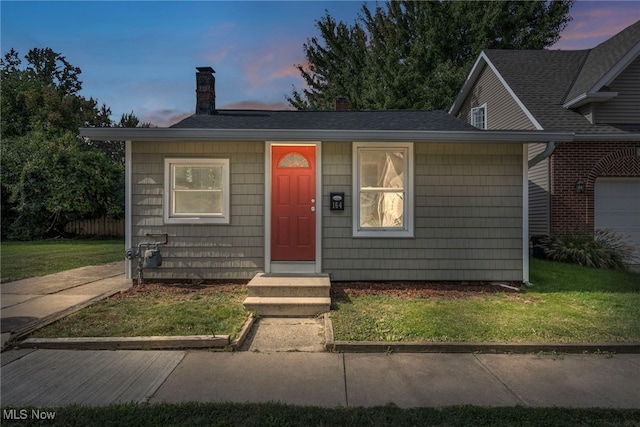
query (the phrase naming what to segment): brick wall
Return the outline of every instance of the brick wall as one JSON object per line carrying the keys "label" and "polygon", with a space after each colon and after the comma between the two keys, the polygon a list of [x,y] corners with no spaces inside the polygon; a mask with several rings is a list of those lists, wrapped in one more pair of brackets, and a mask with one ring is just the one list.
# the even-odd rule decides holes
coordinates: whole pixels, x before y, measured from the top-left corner
{"label": "brick wall", "polygon": [[[557,235],[569,232],[593,232],[594,226],[594,190],[596,179],[600,177],[640,177],[640,157],[636,153],[637,142],[604,142],[581,141],[558,145],[551,159],[551,195],[552,233]],[[575,184],[578,179],[584,183],[584,193],[576,192]]]}

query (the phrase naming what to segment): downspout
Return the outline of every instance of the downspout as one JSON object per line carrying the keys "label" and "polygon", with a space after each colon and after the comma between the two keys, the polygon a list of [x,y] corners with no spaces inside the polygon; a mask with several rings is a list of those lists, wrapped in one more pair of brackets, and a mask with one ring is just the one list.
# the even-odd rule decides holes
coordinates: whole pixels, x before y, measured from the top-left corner
{"label": "downspout", "polygon": [[556,145],[555,141],[549,141],[544,151],[540,153],[530,160],[528,162],[528,167],[531,168],[542,161],[550,157],[553,153],[555,151]]}

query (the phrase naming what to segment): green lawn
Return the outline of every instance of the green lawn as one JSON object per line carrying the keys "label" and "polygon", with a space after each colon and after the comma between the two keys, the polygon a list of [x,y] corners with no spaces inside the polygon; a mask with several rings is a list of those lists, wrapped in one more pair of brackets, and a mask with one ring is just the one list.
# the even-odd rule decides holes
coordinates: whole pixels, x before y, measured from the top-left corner
{"label": "green lawn", "polygon": [[23,242],[5,241],[0,244],[0,252],[1,274],[2,281],[16,280],[29,277],[49,274],[89,265],[97,265],[124,260],[124,240],[54,240]]}
{"label": "green lawn", "polygon": [[[204,291],[190,291],[188,287],[177,288],[173,287],[174,291],[162,292],[162,286],[155,285],[143,286],[137,290],[131,290],[124,296],[117,296],[104,300],[60,320],[35,332],[30,337],[52,338],[73,337],[145,336],[206,335],[229,335],[236,338],[248,314],[242,304],[247,290],[242,286],[209,287]],[[182,292],[174,292],[178,288]],[[167,285],[165,289],[173,288]]]}
{"label": "green lawn", "polygon": [[332,315],[335,340],[371,341],[506,342],[640,342],[640,274],[618,271],[600,270],[539,260],[531,260],[531,282],[535,285],[519,293],[477,294],[458,299],[444,298],[408,298],[397,296],[369,295],[350,295],[333,300]]}
{"label": "green lawn", "polygon": [[[462,298],[432,297],[428,298],[381,295],[347,295],[333,298],[332,313],[335,340],[369,341],[506,342],[570,343],[575,342],[640,342],[640,274],[621,271],[601,270],[546,261],[531,260],[531,286],[519,292],[471,293]],[[126,298],[113,298],[98,303],[37,332],[38,337],[225,334],[236,335],[247,315],[241,303],[247,291],[242,287],[212,288],[210,292],[176,294],[161,291],[141,292]]]}
{"label": "green lawn", "polygon": [[[472,426],[476,427],[489,426],[523,427],[552,426],[636,426],[640,424],[640,409],[599,409],[514,407],[486,408],[470,406],[458,406],[438,408],[421,408],[403,409],[390,404],[383,407],[363,408],[359,407],[337,408],[302,407],[272,403],[253,404],[217,403],[151,404],[136,404],[132,403],[95,407],[73,406],[48,410],[55,411],[55,424],[72,426],[91,425],[112,426],[132,425],[139,426],[286,426],[347,426],[351,427],[366,426]],[[46,425],[50,423],[26,420],[14,421],[3,419],[4,426]]]}

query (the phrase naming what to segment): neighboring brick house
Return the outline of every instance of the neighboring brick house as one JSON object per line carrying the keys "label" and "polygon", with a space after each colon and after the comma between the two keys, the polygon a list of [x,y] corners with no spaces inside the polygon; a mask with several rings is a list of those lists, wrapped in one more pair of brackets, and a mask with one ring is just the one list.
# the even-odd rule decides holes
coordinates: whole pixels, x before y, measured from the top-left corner
{"label": "neighboring brick house", "polygon": [[574,51],[550,50],[486,50],[481,53],[449,113],[480,128],[489,130],[508,129],[567,131],[575,133],[572,142],[552,144],[529,144],[529,231],[531,235],[557,235],[569,232],[593,232],[595,228],[610,228],[627,236],[640,248],[640,20],[593,49]]}
{"label": "neighboring brick house", "polygon": [[[163,267],[146,273],[150,279],[248,279],[261,272],[326,273],[334,280],[528,281],[527,178],[527,143],[572,140],[572,133],[537,131],[481,131],[443,111],[257,111],[216,109],[213,68],[198,68],[196,114],[168,128],[84,128],[80,134],[93,139],[126,141],[126,247],[138,246],[147,233],[168,233],[168,244],[163,250]],[[132,265],[128,261],[127,274],[132,277]]]}

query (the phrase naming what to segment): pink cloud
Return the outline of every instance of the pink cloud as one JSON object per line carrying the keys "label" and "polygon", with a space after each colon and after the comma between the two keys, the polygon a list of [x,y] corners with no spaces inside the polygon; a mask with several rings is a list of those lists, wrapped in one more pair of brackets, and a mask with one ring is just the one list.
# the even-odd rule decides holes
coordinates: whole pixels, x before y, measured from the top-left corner
{"label": "pink cloud", "polygon": [[175,110],[169,109],[162,109],[148,112],[143,115],[140,119],[141,122],[146,122],[151,123],[152,127],[167,127],[172,125],[192,115],[194,113],[186,113],[182,111]]}
{"label": "pink cloud", "polygon": [[560,41],[551,47],[555,49],[562,49],[567,50],[592,48],[636,22],[640,19],[640,2],[598,2],[578,1],[574,5],[570,13],[573,18],[561,35]]}
{"label": "pink cloud", "polygon": [[247,55],[248,60],[243,64],[244,74],[249,85],[253,87],[260,87],[279,79],[289,79],[299,77],[299,73],[294,64],[302,62],[300,45],[298,41],[286,41],[274,39],[265,44],[258,46]]}

